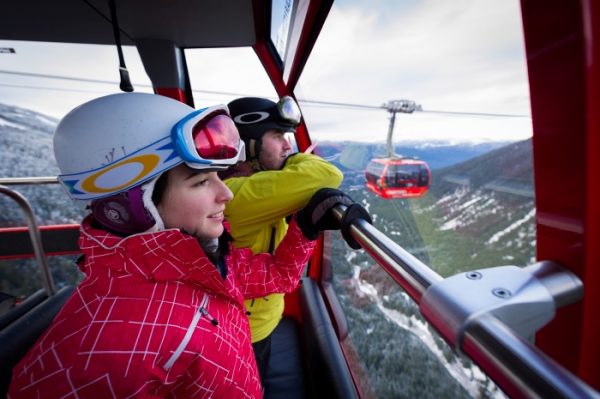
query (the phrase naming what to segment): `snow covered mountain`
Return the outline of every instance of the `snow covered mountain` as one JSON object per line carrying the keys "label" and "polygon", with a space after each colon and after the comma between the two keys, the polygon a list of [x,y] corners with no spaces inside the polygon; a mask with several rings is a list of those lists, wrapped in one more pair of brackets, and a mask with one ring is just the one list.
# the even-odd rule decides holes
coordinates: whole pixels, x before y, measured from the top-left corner
{"label": "snow covered mountain", "polygon": [[[347,183],[346,192],[367,208],[376,227],[442,276],[449,276],[463,271],[503,265],[524,266],[535,262],[535,213],[531,140],[510,144],[457,164],[432,171],[432,185],[424,198],[405,200],[382,200],[354,181]],[[344,347],[347,353],[357,353],[356,358],[367,359],[362,366],[369,378],[363,378],[377,397],[452,397],[503,398],[503,393],[471,362],[455,355],[450,349],[424,321],[416,305],[364,251],[351,251],[339,237],[333,240],[330,257],[333,269],[333,285],[347,318],[350,333]]]}
{"label": "snow covered mountain", "polygon": [[[447,276],[466,270],[510,264],[524,266],[535,261],[535,213],[531,140],[516,143],[491,143],[478,145],[438,143],[426,146],[421,143],[396,148],[396,153],[427,160],[432,170],[431,190],[423,198],[407,200],[384,200],[367,191],[364,185],[364,168],[371,158],[386,153],[383,144],[319,143],[320,154],[340,167],[345,175],[342,189],[367,208],[375,226],[442,276]],[[344,349],[348,355],[362,360],[365,374],[357,374],[377,397],[418,397],[423,398],[502,397],[502,393],[471,363],[454,355],[422,319],[416,306],[408,297],[364,251],[352,251],[334,232],[331,251],[334,286],[345,312],[350,330]],[[58,172],[52,150],[52,133],[58,121],[34,112],[0,104],[0,177],[55,176]],[[78,223],[84,211],[68,198],[62,187],[53,185],[41,187],[17,187],[33,204],[40,222],[45,223]],[[24,225],[19,210],[5,198],[0,198],[0,226]],[[0,264],[0,282],[13,284],[16,273]],[[34,268],[28,266],[25,270],[28,276]],[[23,277],[17,283],[24,286]]]}
{"label": "snow covered mountain", "polygon": [[[56,119],[28,110],[17,107],[0,104],[0,177],[27,177],[56,176],[59,172],[54,157],[52,145],[52,135],[58,122]],[[27,198],[35,210],[38,221],[43,224],[62,223],[75,223],[80,220],[82,213],[82,205],[74,202],[68,198],[64,189],[57,184],[43,186],[17,186],[13,187]],[[0,226],[14,226],[24,225],[20,210],[14,203],[1,195],[0,200]]]}

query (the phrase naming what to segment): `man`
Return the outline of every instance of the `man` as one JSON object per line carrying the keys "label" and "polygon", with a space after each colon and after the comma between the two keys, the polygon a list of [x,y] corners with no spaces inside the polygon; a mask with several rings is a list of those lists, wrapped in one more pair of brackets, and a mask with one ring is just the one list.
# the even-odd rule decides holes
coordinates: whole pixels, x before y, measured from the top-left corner
{"label": "man", "polygon": [[[227,204],[225,215],[230,224],[234,243],[237,247],[250,247],[254,253],[265,252],[272,253],[285,235],[288,226],[285,217],[304,207],[315,192],[322,188],[338,188],[343,178],[342,173],[334,166],[316,155],[300,153],[290,155],[292,147],[285,136],[285,132],[294,132],[300,121],[301,115],[298,106],[291,97],[286,96],[277,103],[264,98],[248,97],[236,99],[227,105],[246,147],[246,161],[236,166],[229,177],[224,177],[225,182],[234,194],[233,200]],[[271,345],[271,334],[281,319],[284,308],[283,294],[272,294],[267,297],[246,301],[252,336],[252,341],[263,386]]]}

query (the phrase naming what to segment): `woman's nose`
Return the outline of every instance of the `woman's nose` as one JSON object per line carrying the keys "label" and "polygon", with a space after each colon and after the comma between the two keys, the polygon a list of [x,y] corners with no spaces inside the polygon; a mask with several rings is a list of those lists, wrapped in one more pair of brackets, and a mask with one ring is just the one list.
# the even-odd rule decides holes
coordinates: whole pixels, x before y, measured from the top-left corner
{"label": "woman's nose", "polygon": [[221,202],[228,202],[232,200],[233,198],[233,193],[223,181],[219,179],[220,188],[218,199]]}

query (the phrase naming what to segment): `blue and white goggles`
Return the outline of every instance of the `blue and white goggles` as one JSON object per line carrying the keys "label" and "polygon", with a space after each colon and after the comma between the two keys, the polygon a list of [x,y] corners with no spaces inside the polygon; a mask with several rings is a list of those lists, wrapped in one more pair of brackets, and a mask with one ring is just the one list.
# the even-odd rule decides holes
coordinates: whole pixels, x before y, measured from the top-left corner
{"label": "blue and white goggles", "polygon": [[175,124],[169,135],[115,161],[96,169],[74,174],[59,175],[58,179],[68,190],[72,199],[91,200],[116,194],[125,191],[146,181],[184,162],[190,167],[196,169],[225,169],[245,159],[244,142],[240,139],[238,131],[233,121],[221,107],[213,112],[206,108],[191,113]]}

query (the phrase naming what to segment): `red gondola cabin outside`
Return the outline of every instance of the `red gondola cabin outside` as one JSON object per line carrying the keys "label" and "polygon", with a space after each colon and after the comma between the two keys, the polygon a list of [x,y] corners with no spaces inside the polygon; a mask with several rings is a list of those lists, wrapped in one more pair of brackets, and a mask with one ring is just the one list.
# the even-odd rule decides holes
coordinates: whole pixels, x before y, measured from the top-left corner
{"label": "red gondola cabin outside", "polygon": [[429,168],[425,162],[419,160],[403,158],[381,158],[371,160],[366,169],[365,174],[367,188],[374,193],[379,196],[386,199],[407,198],[422,197],[427,191],[430,184],[430,172]]}

